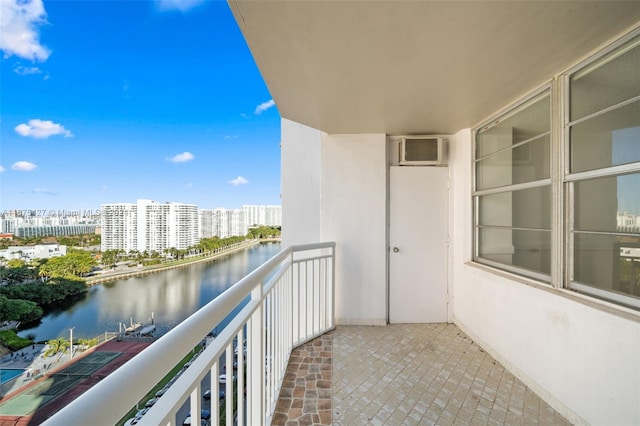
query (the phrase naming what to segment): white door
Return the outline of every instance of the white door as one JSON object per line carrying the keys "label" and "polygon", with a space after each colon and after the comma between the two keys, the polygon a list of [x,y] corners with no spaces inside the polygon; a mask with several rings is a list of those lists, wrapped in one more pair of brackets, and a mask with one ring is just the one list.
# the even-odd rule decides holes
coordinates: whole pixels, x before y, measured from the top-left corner
{"label": "white door", "polygon": [[447,322],[448,206],[448,167],[418,167],[392,166],[390,170],[390,218],[389,241],[390,245],[389,262],[389,322],[394,323],[416,323]]}

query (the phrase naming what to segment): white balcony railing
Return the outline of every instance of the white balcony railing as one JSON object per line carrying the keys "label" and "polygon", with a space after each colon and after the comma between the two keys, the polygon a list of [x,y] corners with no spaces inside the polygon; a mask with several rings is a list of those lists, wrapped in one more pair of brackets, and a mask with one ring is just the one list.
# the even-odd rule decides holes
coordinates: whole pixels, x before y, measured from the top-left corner
{"label": "white balcony railing", "polygon": [[[45,425],[115,424],[170,372],[177,364],[213,330],[220,327],[224,319],[235,311],[231,320],[217,336],[140,419],[137,425],[176,425],[184,420],[177,415],[188,401],[192,425],[199,425],[201,421],[202,382],[208,375],[211,394],[211,423],[265,425],[271,421],[291,351],[295,347],[320,335],[334,327],[334,291],[335,243],[320,243],[287,247],[156,341],[146,349],[46,421]],[[223,401],[225,418],[219,419],[219,378],[222,364],[232,366],[235,360],[237,364],[236,380],[226,380],[226,397]],[[246,341],[246,352],[242,349]]]}

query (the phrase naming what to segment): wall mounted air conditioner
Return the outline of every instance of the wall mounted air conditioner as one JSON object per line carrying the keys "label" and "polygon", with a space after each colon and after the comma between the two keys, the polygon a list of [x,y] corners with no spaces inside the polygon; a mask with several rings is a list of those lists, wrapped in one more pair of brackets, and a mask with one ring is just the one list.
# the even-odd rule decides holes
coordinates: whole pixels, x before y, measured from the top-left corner
{"label": "wall mounted air conditioner", "polygon": [[399,165],[429,165],[433,166],[446,164],[445,159],[444,138],[435,136],[409,136],[402,137],[399,147]]}

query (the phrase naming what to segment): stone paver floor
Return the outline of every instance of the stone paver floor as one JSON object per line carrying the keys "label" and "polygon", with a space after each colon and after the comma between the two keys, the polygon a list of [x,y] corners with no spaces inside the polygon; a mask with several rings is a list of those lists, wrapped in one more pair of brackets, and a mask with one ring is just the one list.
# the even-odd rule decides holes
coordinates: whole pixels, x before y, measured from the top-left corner
{"label": "stone paver floor", "polygon": [[303,425],[331,425],[332,415],[332,336],[333,332],[329,332],[293,350],[288,365],[272,424],[292,426]]}
{"label": "stone paver floor", "polygon": [[[368,425],[520,425],[528,424],[565,425],[569,423],[453,324],[401,324],[382,327],[362,326],[339,326],[333,331],[301,347],[302,355],[294,353],[289,364],[295,371],[288,371],[278,408],[273,424],[290,426],[319,424],[332,424],[341,426]],[[332,379],[331,392],[326,391],[327,384],[311,380],[329,363],[332,367],[332,374],[324,376]],[[332,417],[329,423],[326,412],[327,402],[323,397],[332,394]],[[332,354],[328,360],[326,354],[330,347]],[[312,391],[323,389],[322,396]],[[313,402],[299,399],[303,395]]]}

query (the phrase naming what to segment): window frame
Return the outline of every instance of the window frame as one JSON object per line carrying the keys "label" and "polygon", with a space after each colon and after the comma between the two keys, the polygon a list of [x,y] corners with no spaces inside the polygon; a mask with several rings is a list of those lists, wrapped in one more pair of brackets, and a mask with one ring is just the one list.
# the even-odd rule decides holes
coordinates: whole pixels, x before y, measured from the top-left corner
{"label": "window frame", "polygon": [[[471,136],[471,152],[472,262],[511,273],[545,287],[577,293],[595,300],[609,302],[621,308],[630,308],[636,311],[640,310],[640,299],[631,295],[627,295],[578,282],[574,279],[576,255],[575,250],[575,235],[580,234],[590,234],[589,230],[575,232],[576,207],[575,203],[575,186],[577,182],[604,177],[617,177],[640,172],[640,161],[571,173],[570,133],[573,126],[640,101],[640,95],[610,105],[571,121],[571,78],[577,75],[587,75],[594,70],[615,59],[630,49],[640,48],[640,28],[637,28],[607,45],[518,100],[502,109],[472,129]],[[494,193],[513,192],[522,189],[544,186],[543,181],[551,186],[550,212],[551,236],[550,248],[551,262],[549,275],[480,257],[480,231],[483,227],[480,223],[480,197]],[[550,109],[550,175],[547,179],[478,190],[478,163],[488,155],[478,156],[478,135],[523,110],[525,105],[545,92],[549,91]],[[640,233],[627,233],[598,231],[598,235],[625,235],[640,236]]]}
{"label": "window frame", "polygon": [[622,101],[575,119],[571,121],[571,78],[577,75],[585,75],[614,60],[631,49],[640,48],[640,29],[636,29],[587,58],[560,75],[558,80],[562,89],[562,133],[559,142],[562,148],[563,158],[561,184],[561,189],[565,194],[565,203],[566,219],[563,230],[563,236],[566,241],[563,257],[565,257],[563,279],[559,284],[564,288],[640,311],[640,299],[582,283],[574,279],[575,269],[575,236],[579,234],[585,235],[590,234],[608,236],[615,236],[634,235],[634,233],[608,232],[575,231],[575,219],[576,215],[575,200],[575,187],[576,183],[594,179],[610,177],[614,178],[634,173],[640,173],[640,161],[623,164],[607,166],[585,171],[571,172],[570,160],[571,156],[571,129],[577,125],[635,103],[640,103],[640,95]]}
{"label": "window frame", "polygon": [[[554,126],[553,121],[553,96],[552,83],[549,82],[501,110],[472,130],[472,206],[473,212],[472,237],[473,243],[472,260],[478,263],[516,274],[528,278],[532,278],[548,286],[552,282],[553,268],[553,224],[551,220],[550,238],[551,260],[551,274],[546,274],[513,265],[504,264],[488,259],[479,256],[479,232],[484,226],[480,225],[480,197],[488,195],[506,193],[514,193],[515,191],[550,186],[552,195],[551,205],[553,202],[553,178],[552,159]],[[513,149],[535,141],[542,136],[539,135],[477,158],[478,147],[477,142],[477,137],[480,132],[488,130],[496,126],[520,112],[525,110],[528,104],[533,105],[537,98],[542,98],[548,95],[550,105],[550,114],[549,118],[550,128],[549,134],[550,140],[549,165],[551,174],[548,178],[478,190],[477,185],[477,165],[486,158],[500,152]],[[512,225],[511,230],[519,230],[522,229]]]}

